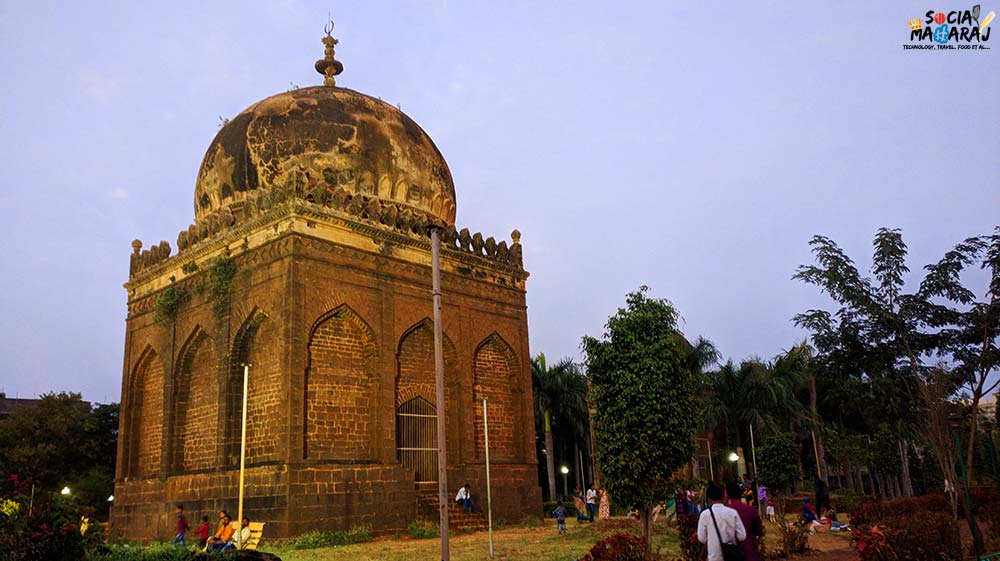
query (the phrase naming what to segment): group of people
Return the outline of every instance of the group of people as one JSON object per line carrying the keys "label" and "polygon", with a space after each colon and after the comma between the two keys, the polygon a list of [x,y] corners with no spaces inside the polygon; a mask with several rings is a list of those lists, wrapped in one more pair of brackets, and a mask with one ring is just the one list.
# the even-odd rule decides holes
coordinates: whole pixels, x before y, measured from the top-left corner
{"label": "group of people", "polygon": [[[707,545],[707,561],[724,561],[723,548],[737,548],[742,550],[746,561],[761,561],[757,548],[757,538],[764,535],[763,525],[757,508],[742,501],[744,494],[740,484],[734,481],[727,484],[725,489],[713,482],[708,485],[706,494],[711,504],[699,516],[697,531],[697,539]],[[727,495],[729,500],[727,506],[726,501]]]}
{"label": "group of people", "polygon": [[[603,520],[610,517],[610,500],[605,490],[601,487],[596,488],[592,484],[584,493],[578,485],[574,492],[573,499],[578,523],[585,521],[594,522],[595,516],[599,519]],[[566,533],[566,509],[561,500],[551,514],[557,520],[557,527],[560,534]]]}
{"label": "group of people", "polygon": [[[212,535],[208,515],[201,517],[202,524],[194,532],[199,538],[198,545],[203,551],[216,550],[243,549],[246,545],[251,535],[249,518],[244,516],[239,527],[225,510],[218,512],[218,525],[216,531]],[[175,547],[186,547],[185,536],[187,532],[191,530],[186,518],[183,505],[177,505],[175,511],[177,520],[176,535],[172,542]]]}

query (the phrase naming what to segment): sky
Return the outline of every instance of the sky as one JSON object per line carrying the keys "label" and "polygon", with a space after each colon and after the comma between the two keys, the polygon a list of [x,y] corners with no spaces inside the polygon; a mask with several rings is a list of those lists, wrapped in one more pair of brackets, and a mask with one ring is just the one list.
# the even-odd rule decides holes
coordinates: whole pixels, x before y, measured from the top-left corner
{"label": "sky", "polygon": [[[427,131],[447,159],[456,184],[458,225],[506,240],[515,227],[523,233],[531,353],[579,359],[582,335],[598,336],[627,293],[645,284],[678,307],[686,336],[707,336],[728,358],[772,357],[807,336],[790,319],[805,309],[829,306],[827,296],[790,278],[798,265],[811,262],[808,241],[815,233],[832,237],[865,269],[870,265],[871,239],[880,226],[901,228],[910,247],[911,278],[965,237],[988,233],[1000,223],[1000,103],[1000,34],[982,51],[906,51],[908,20],[931,10],[969,9],[964,3],[890,2],[729,3],[725,2],[509,2],[481,1],[234,2],[0,2],[0,386],[11,398],[67,389],[96,402],[118,401],[121,383],[130,241],[171,242],[193,219],[193,192],[198,166],[220,123],[258,100],[294,87],[322,84],[314,69],[328,12],[336,22],[337,57],[346,66],[337,83],[398,105]],[[969,277],[979,296],[986,292],[983,277]],[[983,3],[984,14],[1000,5]]]}

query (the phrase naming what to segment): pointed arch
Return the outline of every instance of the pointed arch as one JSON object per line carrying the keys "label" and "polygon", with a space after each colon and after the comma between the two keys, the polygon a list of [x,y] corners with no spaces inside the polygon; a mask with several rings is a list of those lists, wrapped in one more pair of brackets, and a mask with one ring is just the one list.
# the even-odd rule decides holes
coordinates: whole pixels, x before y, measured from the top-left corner
{"label": "pointed arch", "polygon": [[128,396],[128,434],[124,436],[127,448],[124,455],[127,459],[127,474],[133,476],[139,476],[159,472],[161,464],[163,425],[164,369],[159,353],[148,343],[139,356],[131,372]]}
{"label": "pointed arch", "polygon": [[483,430],[483,414],[482,401],[486,398],[490,438],[490,452],[492,456],[502,460],[516,457],[515,442],[519,427],[515,427],[514,396],[517,391],[516,374],[518,366],[517,356],[514,349],[495,331],[477,346],[473,360],[473,396],[476,425],[475,436],[475,451],[477,459],[485,456],[485,436]]}
{"label": "pointed arch", "polygon": [[359,460],[372,458],[371,434],[375,417],[372,413],[377,387],[378,344],[375,332],[365,320],[345,303],[321,315],[310,329],[305,389],[305,459]]}
{"label": "pointed arch", "polygon": [[[278,342],[277,326],[263,310],[255,305],[248,313],[237,329],[230,346],[229,357],[222,389],[223,427],[222,457],[224,463],[232,465],[239,457],[242,411],[243,365],[249,365],[246,460],[249,465],[279,458],[282,433],[273,429],[283,396],[282,372],[280,356],[276,349]],[[267,430],[267,422],[271,422],[271,430]]]}
{"label": "pointed arch", "polygon": [[170,463],[173,471],[186,471],[214,467],[217,462],[217,432],[219,416],[219,387],[218,383],[219,363],[213,339],[200,325],[195,325],[178,352],[173,380],[173,398],[170,405],[171,423]]}
{"label": "pointed arch", "polygon": [[[457,352],[450,338],[442,332],[442,343],[445,367],[445,411],[437,411],[435,364],[433,322],[428,318],[424,318],[406,330],[400,338],[397,348],[397,372],[395,380],[396,434],[397,458],[405,468],[412,470],[417,483],[431,484],[437,481],[437,468],[436,449],[437,445],[436,428],[433,437],[426,433],[432,427],[436,427],[437,415],[456,411],[451,402],[452,391],[447,382],[457,380]],[[426,411],[418,417],[412,416],[414,404],[419,404]]]}
{"label": "pointed arch", "polygon": [[[434,363],[433,324],[431,319],[425,317],[406,330],[400,338],[397,348],[397,372],[395,381],[396,389],[395,406],[399,406],[415,397],[420,396],[431,403],[436,403],[436,376]],[[442,333],[442,343],[445,366],[445,380],[453,379],[457,364],[457,353],[454,345],[446,333]]]}

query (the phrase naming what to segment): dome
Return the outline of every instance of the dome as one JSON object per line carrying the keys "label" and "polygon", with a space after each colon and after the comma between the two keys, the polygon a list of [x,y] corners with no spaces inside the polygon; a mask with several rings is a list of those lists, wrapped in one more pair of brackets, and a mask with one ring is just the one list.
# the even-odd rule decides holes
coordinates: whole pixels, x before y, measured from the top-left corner
{"label": "dome", "polygon": [[229,206],[240,205],[250,192],[259,188],[279,185],[293,188],[297,192],[310,191],[320,184],[332,190],[337,188],[409,206],[439,219],[447,225],[454,225],[456,205],[454,184],[445,160],[430,138],[415,122],[393,106],[350,89],[328,86],[319,86],[292,90],[267,98],[251,106],[224,125],[209,146],[198,173],[195,192],[195,222],[215,211]]}

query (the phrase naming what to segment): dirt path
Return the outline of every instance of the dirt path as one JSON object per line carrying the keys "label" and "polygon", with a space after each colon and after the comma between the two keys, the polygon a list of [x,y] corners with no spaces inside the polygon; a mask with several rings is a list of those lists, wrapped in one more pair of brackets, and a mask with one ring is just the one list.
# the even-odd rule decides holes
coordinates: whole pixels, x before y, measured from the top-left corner
{"label": "dirt path", "polygon": [[855,552],[850,547],[850,533],[818,533],[809,536],[809,546],[811,551],[797,558],[812,561],[857,561],[858,558]]}

